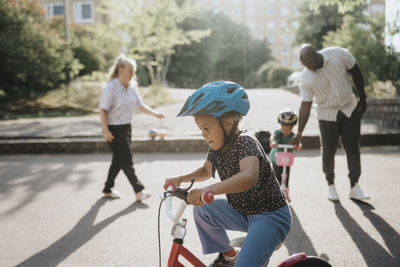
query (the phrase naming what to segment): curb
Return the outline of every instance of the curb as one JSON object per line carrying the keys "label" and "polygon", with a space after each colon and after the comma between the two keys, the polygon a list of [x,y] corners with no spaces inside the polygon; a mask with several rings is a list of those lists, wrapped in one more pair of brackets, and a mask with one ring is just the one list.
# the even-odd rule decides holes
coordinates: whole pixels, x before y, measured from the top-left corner
{"label": "curb", "polygon": [[[0,139],[0,155],[23,154],[53,154],[68,153],[72,154],[81,153],[110,153],[109,147],[103,138],[54,138],[38,139]],[[207,152],[208,146],[206,142],[202,139],[168,139],[164,140],[132,140],[131,149],[136,153],[179,153],[184,152],[188,153],[203,152]],[[400,146],[400,133],[388,133],[384,134],[366,134],[361,136],[360,145],[364,147],[375,146]],[[302,140],[303,149],[320,149],[320,140],[319,136],[304,136]]]}

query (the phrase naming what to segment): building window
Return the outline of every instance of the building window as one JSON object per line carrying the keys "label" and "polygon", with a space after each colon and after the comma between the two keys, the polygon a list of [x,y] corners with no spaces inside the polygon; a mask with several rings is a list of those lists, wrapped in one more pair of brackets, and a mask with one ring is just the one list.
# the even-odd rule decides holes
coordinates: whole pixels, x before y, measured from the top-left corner
{"label": "building window", "polygon": [[94,10],[93,3],[91,2],[75,2],[74,5],[74,18],[75,22],[82,23],[89,22],[93,22],[94,20]]}
{"label": "building window", "polygon": [[255,10],[253,8],[249,8],[248,10],[247,8],[247,15],[250,16],[254,16],[255,14]]}
{"label": "building window", "polygon": [[273,43],[275,40],[275,36],[273,34],[269,34],[267,37],[268,41],[271,43]]}
{"label": "building window", "polygon": [[55,16],[59,16],[64,15],[64,7],[63,3],[49,3],[45,5],[46,11],[46,17],[49,19],[53,18]]}
{"label": "building window", "polygon": [[268,28],[273,29],[271,28],[275,28],[276,25],[274,21],[270,21],[267,23],[268,27]]}
{"label": "building window", "polygon": [[289,13],[289,12],[288,8],[286,8],[284,7],[280,9],[280,14],[283,15],[288,15]]}
{"label": "building window", "polygon": [[282,41],[285,42],[289,42],[289,35],[285,33],[286,34],[283,34],[280,36]]}
{"label": "building window", "polygon": [[286,47],[284,47],[284,49],[283,47],[281,51],[282,55],[286,56],[289,55],[289,49]]}
{"label": "building window", "polygon": [[256,27],[256,23],[252,21],[251,21],[247,23],[247,25],[250,29],[254,29]]}
{"label": "building window", "polygon": [[275,13],[275,9],[273,8],[268,8],[268,14],[270,15],[274,15]]}
{"label": "building window", "polygon": [[233,15],[237,16],[240,15],[240,10],[237,8],[233,9],[233,13],[232,11]]}
{"label": "building window", "polygon": [[369,7],[371,13],[383,13],[385,12],[385,8],[384,4],[373,4],[375,5],[371,5],[370,8]]}

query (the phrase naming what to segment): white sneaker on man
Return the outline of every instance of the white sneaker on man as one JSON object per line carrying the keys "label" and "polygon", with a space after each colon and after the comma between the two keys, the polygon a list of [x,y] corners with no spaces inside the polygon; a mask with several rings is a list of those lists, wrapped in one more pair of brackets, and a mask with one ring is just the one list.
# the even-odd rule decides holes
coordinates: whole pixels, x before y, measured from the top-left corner
{"label": "white sneaker on man", "polygon": [[339,199],[338,195],[336,191],[335,185],[333,184],[329,185],[328,186],[328,199],[332,201],[338,201]]}
{"label": "white sneaker on man", "polygon": [[349,194],[349,198],[363,201],[361,200],[366,200],[371,199],[369,198],[371,197],[364,193],[363,192],[358,184],[357,182],[350,190]]}

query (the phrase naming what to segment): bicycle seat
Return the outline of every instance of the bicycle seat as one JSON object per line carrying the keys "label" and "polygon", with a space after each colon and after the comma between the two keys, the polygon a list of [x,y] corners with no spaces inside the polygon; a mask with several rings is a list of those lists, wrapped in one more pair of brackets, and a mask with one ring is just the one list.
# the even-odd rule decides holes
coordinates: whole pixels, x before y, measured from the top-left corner
{"label": "bicycle seat", "polygon": [[[238,237],[240,238],[235,238],[230,241],[229,245],[232,247],[242,247],[243,244],[246,237]],[[277,250],[281,247],[283,243],[281,243],[274,249]]]}

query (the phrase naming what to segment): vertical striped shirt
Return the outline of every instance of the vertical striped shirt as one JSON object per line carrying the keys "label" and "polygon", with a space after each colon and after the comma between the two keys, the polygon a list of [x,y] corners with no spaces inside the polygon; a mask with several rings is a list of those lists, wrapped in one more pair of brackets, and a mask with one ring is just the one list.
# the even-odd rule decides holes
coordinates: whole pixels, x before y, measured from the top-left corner
{"label": "vertical striped shirt", "polygon": [[102,91],[100,99],[99,108],[107,111],[107,125],[117,125],[130,124],[132,120],[134,110],[137,107],[143,106],[143,102],[138,91],[137,85],[136,81],[132,81],[126,89],[117,77],[106,84]]}
{"label": "vertical striped shirt", "polygon": [[346,49],[339,47],[329,47],[318,52],[322,55],[324,60],[323,67],[315,71],[312,71],[306,68],[303,70],[299,87],[302,101],[310,102],[314,99],[317,104],[317,115],[319,120],[336,121],[337,114],[340,109],[347,117],[350,117],[357,104],[357,100],[352,88],[347,71],[354,67],[356,63],[356,61],[352,54]]}

